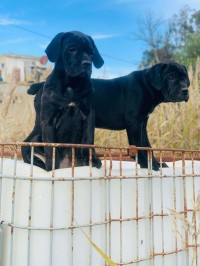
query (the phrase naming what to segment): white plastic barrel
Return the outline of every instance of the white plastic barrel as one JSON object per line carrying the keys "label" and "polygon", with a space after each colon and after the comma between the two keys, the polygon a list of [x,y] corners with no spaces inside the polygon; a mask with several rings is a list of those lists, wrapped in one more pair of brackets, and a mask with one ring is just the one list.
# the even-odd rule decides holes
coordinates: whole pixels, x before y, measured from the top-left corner
{"label": "white plastic barrel", "polygon": [[[31,181],[30,177],[31,169],[30,165],[9,159],[3,159],[2,171],[0,220],[2,224],[2,237],[1,266],[11,265],[16,266],[52,266],[86,266],[91,265],[96,266],[105,265],[105,261],[99,253],[95,250],[82,231],[86,233],[95,244],[116,263],[144,266],[149,266],[153,261],[155,265],[176,265],[180,266],[191,265],[191,257],[184,251],[185,245],[180,239],[176,238],[170,227],[171,222],[169,217],[165,215],[171,209],[182,211],[193,208],[193,196],[197,197],[200,187],[200,162],[194,162],[195,177],[188,176],[192,173],[191,161],[187,161],[184,170],[189,175],[185,178],[181,177],[183,171],[182,162],[176,162],[175,170],[169,162],[170,168],[162,169],[162,173],[152,171],[153,177],[148,177],[149,171],[145,169],[136,170],[134,162],[122,162],[122,179],[120,179],[120,161],[106,162],[106,172],[104,166],[100,169],[85,167],[75,167],[73,183],[71,180],[72,176],[72,169],[60,169],[55,171],[55,177],[58,181],[53,182],[45,179],[52,178],[52,172],[47,172],[37,167],[33,166],[33,178],[40,179]],[[188,219],[192,219],[192,213],[188,212]],[[105,180],[106,175],[114,178]],[[185,238],[184,229],[180,229]],[[14,176],[22,179],[14,180]],[[196,255],[194,260],[200,261]],[[194,249],[190,249],[190,256]],[[67,178],[71,181],[62,181]],[[16,162],[16,175],[14,175]],[[189,239],[191,246],[193,240]],[[72,230],[70,226],[76,226]],[[200,244],[200,238],[196,244]]]}

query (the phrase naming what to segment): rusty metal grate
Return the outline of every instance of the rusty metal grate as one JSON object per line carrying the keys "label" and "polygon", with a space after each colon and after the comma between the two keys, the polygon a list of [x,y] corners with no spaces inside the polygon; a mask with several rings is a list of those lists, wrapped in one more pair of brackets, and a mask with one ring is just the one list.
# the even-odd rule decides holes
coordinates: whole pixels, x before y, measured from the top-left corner
{"label": "rusty metal grate", "polygon": [[[103,227],[104,237],[101,249],[119,265],[174,265],[178,266],[187,265],[200,265],[199,257],[200,239],[198,232],[199,222],[197,213],[195,213],[194,221],[195,235],[191,240],[187,231],[183,229],[184,243],[180,243],[178,237],[174,235],[173,244],[169,249],[166,234],[169,222],[169,218],[166,204],[168,196],[165,191],[168,185],[171,189],[169,197],[171,201],[169,208],[173,208],[185,218],[191,219],[194,212],[191,202],[196,200],[200,187],[200,172],[196,169],[200,168],[200,151],[194,150],[162,149],[141,148],[132,146],[128,147],[111,147],[92,145],[29,143],[6,143],[0,145],[1,162],[0,167],[0,217],[3,228],[10,229],[8,242],[9,254],[8,265],[17,265],[14,260],[16,244],[15,230],[27,230],[26,264],[20,265],[32,265],[32,236],[35,231],[47,231],[49,235],[49,255],[48,266],[56,265],[54,261],[54,238],[57,231],[70,231],[70,265],[75,265],[74,244],[75,230],[82,228],[87,230],[89,236],[92,240],[97,227]],[[32,202],[34,182],[47,182],[51,184],[50,202],[50,213],[49,226],[32,226]],[[70,224],[61,226],[55,225],[55,184],[70,182],[71,199],[69,203],[71,207]],[[34,176],[33,167],[34,146],[53,146],[53,156],[51,176]],[[88,189],[89,208],[88,215],[88,223],[77,223],[74,215],[76,198],[76,184],[80,182],[89,182]],[[28,218],[25,226],[15,221],[16,209],[16,186],[19,181],[28,181],[29,190],[28,203]],[[56,175],[55,164],[55,151],[57,147],[72,147],[72,167],[68,170],[72,173],[67,177]],[[80,177],[75,177],[74,157],[76,148],[89,148],[89,169],[88,176]],[[103,184],[103,196],[102,203],[104,212],[103,219],[97,220],[93,218],[94,207],[93,199],[95,195],[93,190],[96,182]],[[31,162],[29,175],[17,174],[17,170],[20,157],[20,149],[22,145],[31,147]],[[2,201],[4,186],[3,180],[12,180],[12,198],[10,219],[4,219],[2,212],[3,205]],[[102,159],[103,171],[98,177],[91,163],[92,153],[92,148],[96,148],[98,156]],[[143,171],[139,167],[137,154],[139,150],[146,150],[148,155],[148,169]],[[4,162],[6,157],[13,158],[13,174],[7,174],[4,170]],[[152,171],[152,151],[160,161],[161,169],[156,172]],[[87,258],[88,264],[81,265],[107,265],[106,263],[94,264],[93,249],[90,245]],[[134,248],[133,252],[124,259],[127,248],[123,241],[128,242],[128,237]],[[170,173],[166,174],[162,166],[162,161],[171,161]],[[131,215],[127,215],[125,209],[127,202],[126,195],[130,200],[130,206],[133,210]],[[129,160],[129,155],[135,155],[135,162],[130,161],[128,175],[125,162]],[[130,191],[125,193],[124,188],[129,181],[133,191],[132,198]],[[135,228],[130,232],[135,232],[133,236],[124,235],[127,231],[126,226]],[[176,167],[177,159],[182,163],[178,172]],[[115,161],[119,163],[116,171],[115,167]],[[145,238],[145,249],[141,244]],[[114,188],[118,196],[114,198]],[[172,264],[167,264],[170,260],[166,257],[171,258]],[[192,260],[189,256],[195,252]],[[115,203],[117,211],[112,207]],[[142,229],[146,230],[147,238]],[[114,248],[118,247],[117,253]]]}

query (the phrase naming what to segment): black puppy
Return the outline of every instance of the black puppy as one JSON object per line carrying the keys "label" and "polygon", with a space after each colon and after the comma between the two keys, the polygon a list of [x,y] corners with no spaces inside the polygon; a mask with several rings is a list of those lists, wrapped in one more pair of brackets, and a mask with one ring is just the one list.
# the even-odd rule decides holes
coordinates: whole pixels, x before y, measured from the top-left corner
{"label": "black puppy", "polygon": [[[126,129],[130,146],[131,145],[135,145],[139,147],[151,147],[149,142],[146,128],[149,116],[157,105],[164,102],[179,102],[183,101],[187,102],[189,98],[188,88],[190,84],[187,71],[183,65],[171,60],[166,60],[161,63],[157,64],[150,68],[139,71],[135,71],[126,76],[109,80],[105,80],[91,79],[94,85],[96,102],[95,107],[95,116],[96,118],[95,127],[116,130]],[[138,151],[138,162],[142,168],[148,168],[147,152],[145,151]],[[153,170],[159,170],[160,165],[153,156],[152,166]],[[164,162],[161,166],[168,167]]]}
{"label": "black puppy", "polygon": [[[131,145],[135,145],[139,147],[151,147],[149,142],[146,128],[149,116],[157,105],[164,102],[175,102],[188,101],[189,97],[188,88],[190,84],[186,67],[172,60],[166,60],[161,63],[157,64],[150,68],[139,71],[135,71],[126,76],[121,77],[109,80],[96,79],[92,79],[95,91],[95,119],[96,117],[95,127],[116,130],[121,130],[126,129],[130,146]],[[141,167],[145,169],[148,165],[147,156],[147,151],[138,151],[138,161]],[[28,93],[38,95],[40,89],[43,85],[42,82],[31,86]],[[153,156],[152,166],[154,170],[159,170],[160,165]],[[168,167],[164,162],[162,167]],[[40,104],[40,100],[38,96],[38,105]],[[35,132],[30,133],[34,136]],[[36,106],[36,114],[38,110]]]}
{"label": "black puppy", "polygon": [[[46,53],[50,61],[55,63],[54,69],[45,82],[43,88],[36,97],[35,102],[35,107],[38,112],[36,116],[35,126],[33,130],[36,134],[31,134],[23,141],[27,142],[63,143],[94,144],[94,129],[95,125],[94,102],[94,90],[90,79],[92,67],[92,61],[97,69],[103,65],[103,61],[91,37],[79,32],[75,32],[60,33],[54,38],[46,49]],[[34,164],[40,166],[48,171],[52,169],[52,147],[45,147],[43,148],[35,148]],[[55,156],[55,168],[65,167],[69,167],[71,162],[71,148],[57,148]],[[89,161],[89,154],[88,149],[75,149],[75,165],[88,165]],[[22,155],[25,162],[30,163],[30,147],[22,147]],[[92,165],[98,168],[102,165],[100,161],[93,152],[92,157]],[[38,96],[41,107],[37,108],[38,104],[37,102]]]}

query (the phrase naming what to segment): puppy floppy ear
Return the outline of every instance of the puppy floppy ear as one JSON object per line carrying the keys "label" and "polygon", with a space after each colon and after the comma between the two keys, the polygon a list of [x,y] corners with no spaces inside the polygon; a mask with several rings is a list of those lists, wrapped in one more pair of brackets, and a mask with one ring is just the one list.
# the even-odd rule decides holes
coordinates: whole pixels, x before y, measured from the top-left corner
{"label": "puppy floppy ear", "polygon": [[90,36],[88,36],[92,44],[93,50],[93,63],[96,68],[101,68],[103,66],[104,62],[104,61],[101,56],[93,40]]}
{"label": "puppy floppy ear", "polygon": [[49,60],[52,62],[56,62],[56,61],[58,58],[60,54],[61,48],[62,38],[64,34],[62,31],[61,33],[57,34],[53,39],[48,46],[45,51]]}
{"label": "puppy floppy ear", "polygon": [[162,73],[164,69],[166,66],[166,64],[160,63],[158,64],[157,64],[148,69],[147,70],[145,74],[147,78],[148,82],[150,82],[153,87],[158,90],[161,90],[163,87],[163,80]]}

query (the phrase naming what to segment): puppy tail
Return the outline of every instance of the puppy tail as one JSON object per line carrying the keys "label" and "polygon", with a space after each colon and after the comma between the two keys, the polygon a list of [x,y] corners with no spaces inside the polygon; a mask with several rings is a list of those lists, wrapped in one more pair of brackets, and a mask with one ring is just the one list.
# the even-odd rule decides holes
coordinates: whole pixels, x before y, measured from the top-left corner
{"label": "puppy tail", "polygon": [[35,95],[41,88],[43,88],[45,82],[39,82],[41,83],[36,83],[31,85],[29,89],[27,90],[27,94],[31,95]]}

